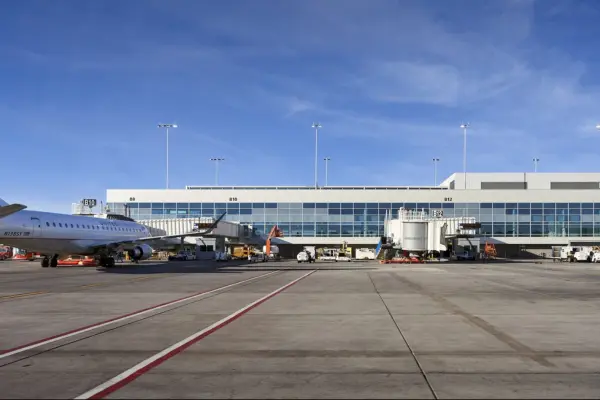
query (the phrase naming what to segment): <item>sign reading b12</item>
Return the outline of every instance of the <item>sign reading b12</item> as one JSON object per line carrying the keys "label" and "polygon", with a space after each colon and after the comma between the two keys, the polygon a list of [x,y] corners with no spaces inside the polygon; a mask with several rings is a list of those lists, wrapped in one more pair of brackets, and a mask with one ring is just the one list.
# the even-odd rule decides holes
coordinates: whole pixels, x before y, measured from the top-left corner
{"label": "sign reading b12", "polygon": [[85,206],[92,207],[92,208],[96,206],[97,204],[97,200],[95,199],[83,199],[81,202],[81,204]]}

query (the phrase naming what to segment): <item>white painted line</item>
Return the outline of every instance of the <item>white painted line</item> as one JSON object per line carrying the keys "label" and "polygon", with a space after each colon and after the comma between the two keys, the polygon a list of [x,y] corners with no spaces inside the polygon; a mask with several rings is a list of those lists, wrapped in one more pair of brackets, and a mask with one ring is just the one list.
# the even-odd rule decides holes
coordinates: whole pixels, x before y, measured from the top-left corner
{"label": "white painted line", "polygon": [[274,271],[259,276],[247,279],[204,292],[198,293],[168,302],[140,310],[108,320],[79,328],[43,339],[7,350],[0,354],[0,360],[22,352],[55,342],[67,338],[101,328],[155,311],[203,296],[236,286],[261,278],[271,275],[280,271]]}
{"label": "white painted line", "polygon": [[126,385],[165,361],[171,358],[205,337],[227,325],[261,304],[280,293],[291,286],[317,271],[313,270],[308,273],[283,286],[267,295],[253,302],[202,330],[169,347],[149,358],[141,362],[122,373],[77,397],[75,399],[101,399]]}

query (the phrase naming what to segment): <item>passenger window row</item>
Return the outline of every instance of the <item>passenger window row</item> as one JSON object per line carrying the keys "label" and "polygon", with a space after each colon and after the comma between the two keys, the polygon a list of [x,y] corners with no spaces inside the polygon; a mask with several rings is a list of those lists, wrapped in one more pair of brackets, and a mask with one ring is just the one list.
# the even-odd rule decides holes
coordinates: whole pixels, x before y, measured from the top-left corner
{"label": "passenger window row", "polygon": [[79,229],[107,230],[118,231],[138,232],[142,232],[142,229],[127,228],[110,226],[100,225],[73,224],[61,223],[52,222],[52,226],[49,222],[46,222],[47,227],[53,226],[54,227],[59,227]]}

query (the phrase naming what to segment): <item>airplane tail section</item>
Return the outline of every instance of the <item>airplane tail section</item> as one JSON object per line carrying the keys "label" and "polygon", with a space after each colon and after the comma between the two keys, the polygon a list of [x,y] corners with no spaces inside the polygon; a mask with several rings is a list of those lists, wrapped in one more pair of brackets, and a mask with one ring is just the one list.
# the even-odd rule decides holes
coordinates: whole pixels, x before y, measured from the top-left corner
{"label": "airplane tail section", "polygon": [[6,217],[15,213],[23,210],[27,208],[27,206],[20,204],[11,204],[9,205],[0,205],[0,219]]}
{"label": "airplane tail section", "polygon": [[9,204],[4,201],[4,200],[0,198],[0,206],[5,206]]}

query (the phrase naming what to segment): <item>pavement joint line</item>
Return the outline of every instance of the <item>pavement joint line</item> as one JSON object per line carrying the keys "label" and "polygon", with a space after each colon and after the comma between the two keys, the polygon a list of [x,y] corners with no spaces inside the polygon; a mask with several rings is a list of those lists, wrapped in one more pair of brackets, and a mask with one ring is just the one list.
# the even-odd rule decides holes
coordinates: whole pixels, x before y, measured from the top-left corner
{"label": "pavement joint line", "polygon": [[195,343],[224,327],[265,302],[279,294],[288,288],[314,273],[318,270],[314,269],[255,301],[247,305],[224,318],[203,329],[147,359],[137,364],[131,368],[75,398],[76,399],[101,399],[125,386],[142,375],[176,355],[183,351]]}
{"label": "pavement joint line", "polygon": [[397,329],[397,330],[408,349],[427,385],[435,400],[439,399],[436,392],[431,383],[425,370],[418,359],[415,353],[401,329],[388,306],[381,294],[377,288],[369,272],[367,275],[372,284],[375,291],[379,297],[383,304],[389,316]]}
{"label": "pavement joint line", "polygon": [[217,288],[187,296],[164,303],[152,306],[120,316],[93,324],[62,333],[0,352],[0,360],[23,352],[29,350],[61,340],[110,325],[120,322],[168,307],[201,297],[209,295],[217,292],[275,274],[282,271],[274,271],[226,285]]}

